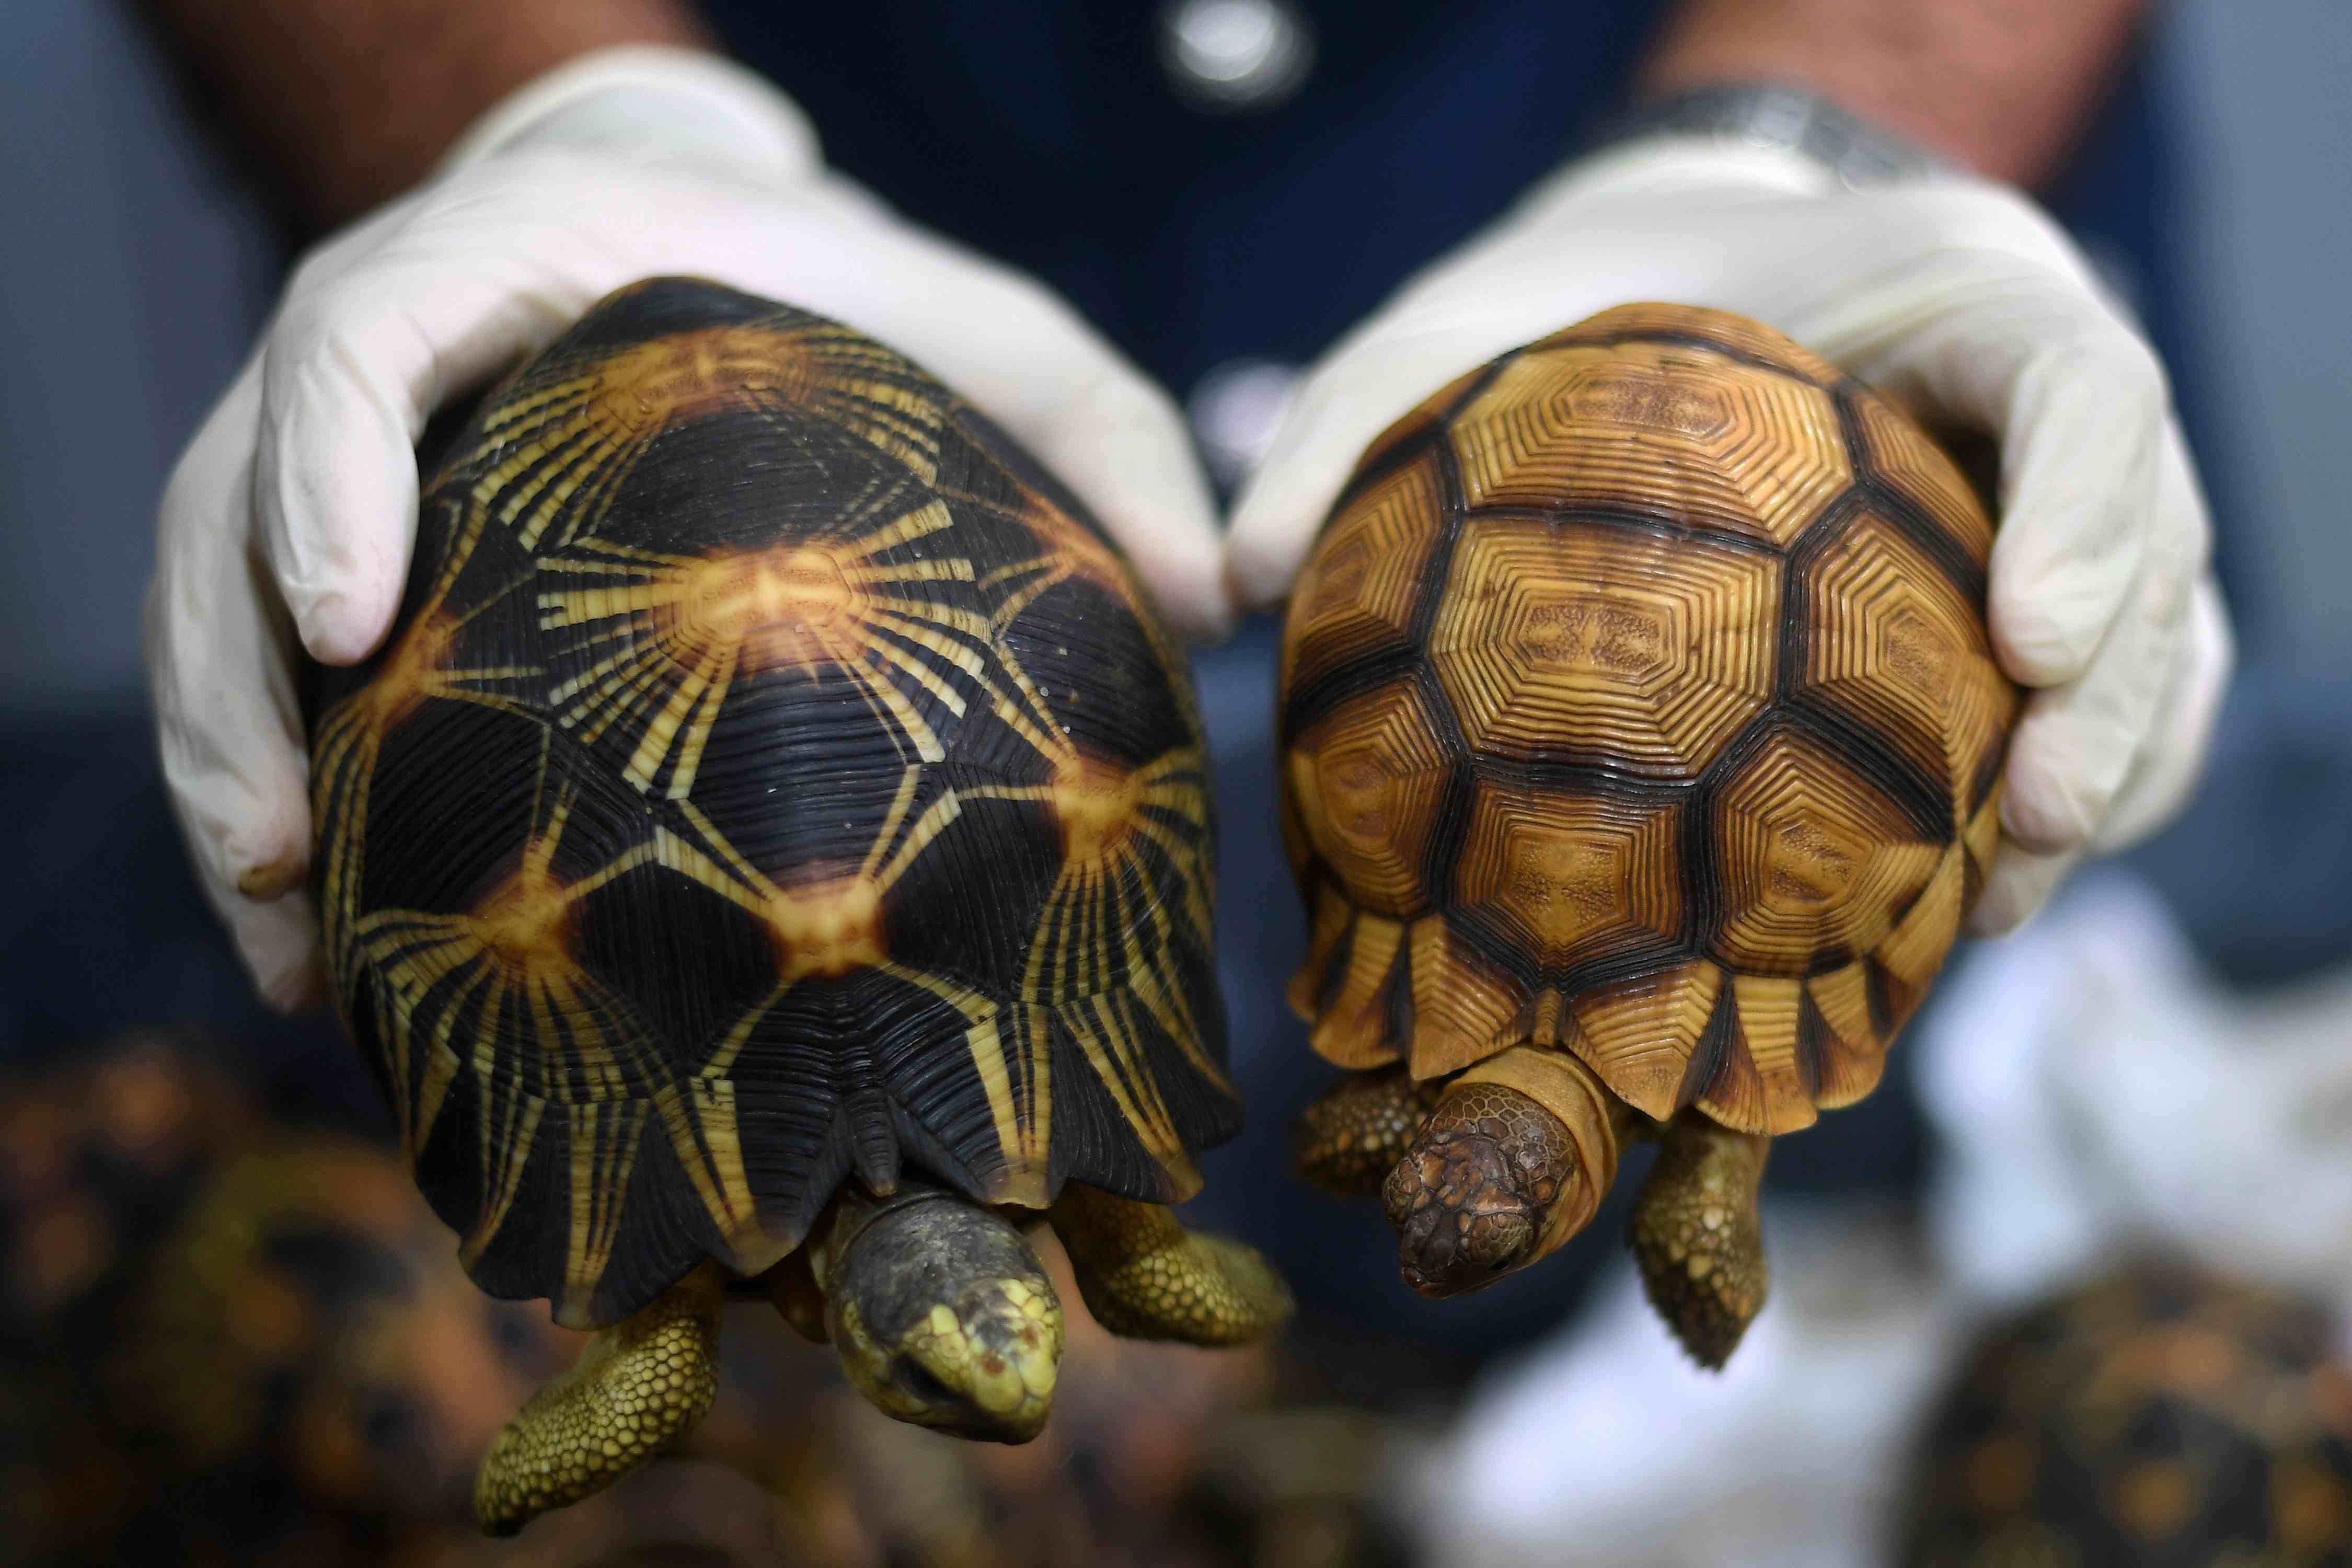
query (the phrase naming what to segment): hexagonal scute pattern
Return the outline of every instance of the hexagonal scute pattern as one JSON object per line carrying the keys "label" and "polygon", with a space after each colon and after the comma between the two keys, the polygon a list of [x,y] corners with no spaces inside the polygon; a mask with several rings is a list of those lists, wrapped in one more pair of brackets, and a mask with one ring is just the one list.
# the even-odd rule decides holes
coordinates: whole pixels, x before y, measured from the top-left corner
{"label": "hexagonal scute pattern", "polygon": [[1584,792],[1541,790],[1482,780],[1476,787],[1455,872],[1455,907],[1488,916],[1550,974],[1679,935],[1685,919],[1680,874],[1682,814],[1679,803]]}
{"label": "hexagonal scute pattern", "polygon": [[1738,314],[1700,307],[1656,302],[1633,302],[1605,310],[1531,345],[1531,351],[1574,344],[1609,345],[1624,339],[1699,340],[1699,352],[1737,355],[1827,387],[1838,384],[1844,376],[1834,365],[1776,331]]}
{"label": "hexagonal scute pattern", "polygon": [[1307,687],[1357,660],[1408,647],[1413,610],[1444,527],[1442,496],[1433,456],[1423,456],[1364,487],[1334,516],[1293,589],[1291,615],[1299,626],[1297,635],[1286,640],[1285,685],[1293,689]]}
{"label": "hexagonal scute pattern", "polygon": [[[1318,548],[1286,629],[1288,840],[1314,911],[1313,953],[1291,992],[1318,1052],[1346,1066],[1408,1060],[1417,1077],[1448,1075],[1522,1043],[1574,1052],[1627,1104],[1659,1120],[1693,1107],[1740,1131],[1780,1134],[1871,1092],[1893,1038],[1927,991],[1999,848],[1998,774],[2020,700],[1993,660],[1981,614],[1991,523],[1956,466],[1895,407],[1769,328],[1715,311],[1643,303],[1606,311],[1453,384],[1392,428]],[[1457,510],[1445,510],[1448,456],[1459,468]]]}
{"label": "hexagonal scute pattern", "polygon": [[1876,508],[1864,509],[1803,570],[1800,599],[1806,606],[1802,683],[1809,696],[1837,710],[1902,758],[1953,805],[1955,822],[1966,821],[1989,784],[1988,762],[1997,763],[2017,706],[2016,689],[1996,666],[1981,616],[1902,530]]}
{"label": "hexagonal scute pattern", "polygon": [[1874,784],[1801,731],[1790,727],[1772,734],[1719,791],[1713,814],[1714,847],[1723,918],[1714,946],[1720,963],[1747,973],[1798,975],[1812,973],[1825,959],[1867,952],[1883,940],[1936,873],[1948,845],[1921,841],[1903,812]]}
{"label": "hexagonal scute pattern", "polygon": [[1667,518],[1685,527],[1727,531],[1786,548],[1854,478],[1833,402],[1822,389],[1784,374],[1675,343],[1636,342],[1608,348],[1572,345],[1523,355],[1469,403],[1452,426],[1468,505],[1560,510],[1591,507]]}
{"label": "hexagonal scute pattern", "polygon": [[1428,653],[1473,751],[1510,760],[1579,760],[1664,778],[1693,778],[1770,697],[1779,624],[1780,562],[1760,552],[1604,523],[1479,516],[1466,525],[1429,639]]}
{"label": "hexagonal scute pattern", "polygon": [[1988,564],[1993,535],[1993,521],[1957,465],[1916,423],[1880,395],[1863,392],[1852,399],[1869,472],[1918,509],[1980,568]]}
{"label": "hexagonal scute pattern", "polygon": [[1414,684],[1402,679],[1352,698],[1332,710],[1292,746],[1286,770],[1312,848],[1356,904],[1392,917],[1410,917],[1430,903],[1418,869],[1456,759],[1449,755]]}

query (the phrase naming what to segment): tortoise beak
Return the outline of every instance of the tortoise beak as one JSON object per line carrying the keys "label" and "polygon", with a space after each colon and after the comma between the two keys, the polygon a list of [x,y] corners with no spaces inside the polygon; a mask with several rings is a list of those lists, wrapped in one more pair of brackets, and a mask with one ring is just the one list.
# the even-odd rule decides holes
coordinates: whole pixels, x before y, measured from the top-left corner
{"label": "tortoise beak", "polygon": [[887,1375],[913,1408],[910,1420],[959,1436],[1013,1444],[1025,1443],[1039,1435],[1050,1412],[1064,1339],[1058,1301],[1036,1279],[1004,1278],[968,1282],[952,1305],[937,1303],[901,1340]]}

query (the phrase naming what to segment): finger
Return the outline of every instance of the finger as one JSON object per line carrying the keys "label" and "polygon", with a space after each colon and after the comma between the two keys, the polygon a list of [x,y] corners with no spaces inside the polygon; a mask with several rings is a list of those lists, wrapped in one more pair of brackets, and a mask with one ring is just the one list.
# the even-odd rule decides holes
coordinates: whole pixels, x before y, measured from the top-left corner
{"label": "finger", "polygon": [[1845,367],[1930,416],[1993,432],[2002,446],[2002,511],[1990,562],[1989,616],[1996,653],[2004,669],[2026,686],[2053,686],[2084,675],[2140,578],[2157,510],[2160,456],[2168,432],[2168,391],[2153,353],[2078,281],[2011,256],[1948,250],[1910,266],[1819,310],[1801,336]]}
{"label": "finger", "polygon": [[1440,330],[1398,337],[1375,337],[1337,353],[1308,379],[1234,506],[1227,544],[1227,574],[1240,600],[1248,607],[1264,608],[1276,605],[1287,593],[1331,506],[1366,448],[1388,426],[1447,383],[1520,340],[1491,343],[1497,331],[1465,336]]}
{"label": "finger", "polygon": [[576,285],[534,261],[539,247],[499,238],[479,247],[493,262],[460,268],[421,239],[407,246],[396,233],[381,237],[370,259],[340,270],[326,266],[299,273],[264,350],[252,489],[266,555],[304,647],[322,661],[348,664],[366,656],[382,640],[400,600],[415,532],[418,485],[413,447],[428,416],[446,398],[479,382],[559,331],[588,303],[590,285]]}
{"label": "finger", "polygon": [[2044,906],[2054,890],[2083,858],[2079,849],[2051,855],[2033,854],[2005,839],[1999,848],[1990,872],[1967,922],[1969,934],[1981,937],[2000,936],[2016,930]]}
{"label": "finger", "polygon": [[202,884],[264,994],[279,1006],[296,1006],[316,992],[316,921],[302,886],[309,869],[310,840],[306,759],[291,666],[291,630],[277,603],[252,535],[251,453],[261,401],[259,370],[247,366],[175,468],[160,508],[157,563],[146,610],[146,653],[164,778]]}
{"label": "finger", "polygon": [[2077,679],[2033,693],[2011,741],[2002,805],[2003,830],[2026,847],[2043,853],[2086,846],[2104,826],[2132,765],[2150,744],[2164,742],[2151,732],[2185,633],[2191,594],[2208,552],[2204,510],[2184,452],[2174,436],[2148,528],[2150,543],[2139,582],[2089,665]]}
{"label": "finger", "polygon": [[797,304],[836,317],[908,354],[998,423],[1087,504],[1129,556],[1164,615],[1188,635],[1219,637],[1230,630],[1234,611],[1223,584],[1213,503],[1181,416],[1171,401],[1048,289],[942,241],[909,231],[852,198],[826,198],[818,205],[844,232],[796,253],[782,283]]}
{"label": "finger", "polygon": [[2107,820],[2093,838],[2093,847],[2103,852],[2126,847],[2151,835],[2179,811],[2200,775],[2234,662],[2233,638],[2217,585],[2209,575],[2200,579],[2192,593],[2189,616],[2170,679],[2156,710],[2146,743],[2117,794]]}

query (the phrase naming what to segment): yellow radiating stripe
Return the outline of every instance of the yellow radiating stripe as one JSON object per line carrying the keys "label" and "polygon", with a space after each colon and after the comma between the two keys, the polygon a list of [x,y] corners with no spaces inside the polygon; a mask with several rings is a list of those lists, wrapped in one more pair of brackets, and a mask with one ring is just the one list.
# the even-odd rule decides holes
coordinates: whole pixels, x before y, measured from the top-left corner
{"label": "yellow radiating stripe", "polygon": [[677,1089],[667,1089],[654,1100],[675,1152],[713,1226],[737,1247],[758,1227],[753,1195],[743,1166],[734,1086],[727,1078],[695,1075]]}
{"label": "yellow radiating stripe", "polygon": [[1036,598],[1072,576],[1069,570],[1058,563],[1042,559],[1038,563],[1042,574],[1012,594],[992,612],[992,619],[1000,630],[1010,626]]}
{"label": "yellow radiating stripe", "polygon": [[667,793],[669,799],[683,800],[691,791],[711,730],[731,688],[740,645],[726,649],[719,667],[709,680],[705,695],[687,730],[678,762]]}
{"label": "yellow radiating stripe", "polygon": [[860,564],[843,567],[844,580],[863,587],[947,581],[971,583],[976,581],[973,565],[967,556],[928,557],[887,564]]}
{"label": "yellow radiating stripe", "polygon": [[927,809],[908,831],[905,841],[877,879],[877,891],[887,892],[913,862],[961,813],[961,800],[951,789],[945,793]]}
{"label": "yellow radiating stripe", "polygon": [[[676,670],[677,679],[669,684],[667,700],[651,715],[640,734],[636,747],[623,769],[624,775],[643,793],[652,792],[654,778],[688,726],[690,717],[700,706],[707,692],[731,675],[733,655],[730,652],[715,656],[706,653],[690,669]],[[700,754],[697,746],[690,756],[681,752],[678,767],[689,786]],[[685,795],[686,790],[672,788],[672,795]]]}
{"label": "yellow radiating stripe", "polygon": [[[558,685],[550,694],[551,703],[561,706],[569,704],[572,699],[582,691],[602,685],[619,668],[633,661],[642,660],[647,656],[644,646],[632,639],[612,655],[597,663],[582,674]],[[623,636],[631,628],[624,627],[613,635]]]}
{"label": "yellow radiating stripe", "polygon": [[620,1228],[625,1194],[647,1110],[642,1103],[589,1103],[570,1108],[571,1155],[570,1226],[566,1252],[566,1316],[584,1316],[595,1288],[608,1266]]}
{"label": "yellow radiating stripe", "polygon": [[724,868],[709,856],[666,828],[657,828],[654,843],[658,864],[695,879],[698,883],[751,912],[761,914],[782,891],[736,850],[715,828],[693,801],[680,801],[677,805],[726,860]]}
{"label": "yellow radiating stripe", "polygon": [[[999,1195],[1001,1201],[1043,1205],[1045,1167],[1038,1152],[1044,1143],[1032,1143],[1024,1132],[1016,1092],[1016,1071],[1007,1057],[1001,1032],[1001,1011],[992,999],[953,981],[894,963],[884,963],[882,972],[921,988],[955,1007],[968,1021],[964,1042],[991,1108],[993,1127],[1008,1164],[1008,1190]],[[1031,1131],[1043,1127],[1051,1110],[1045,1092],[1046,1068],[1042,1056],[1032,1058]]]}
{"label": "yellow radiating stripe", "polygon": [[[859,559],[868,559],[896,547],[953,528],[954,519],[946,505],[934,499],[889,519],[867,531],[849,534],[848,540],[859,546]],[[894,571],[901,568],[878,568],[883,571]]]}
{"label": "yellow radiating stripe", "polygon": [[1148,814],[1139,811],[1131,821],[1135,829],[1161,847],[1168,855],[1184,889],[1183,910],[1198,940],[1204,945],[1212,939],[1213,917],[1199,876],[1200,851],[1197,846],[1185,843],[1165,826],[1150,819]]}
{"label": "yellow radiating stripe", "polygon": [[[1113,1097],[1128,1124],[1138,1131],[1139,1142],[1157,1157],[1164,1150],[1177,1146],[1172,1128],[1166,1126],[1163,1111],[1156,1119],[1129,1085],[1114,1047],[1107,1046],[1096,1032],[1100,1026],[1094,1010],[1095,998],[1087,998],[1063,1013],[1094,1074]],[[1070,1014],[1082,1013],[1090,1018],[1092,1026],[1080,1026]]]}
{"label": "yellow radiating stripe", "polygon": [[[866,642],[869,661],[878,658],[909,675],[961,720],[967,707],[965,698],[916,654],[887,641],[869,637]],[[887,672],[879,671],[880,679],[887,679]]]}
{"label": "yellow radiating stripe", "polygon": [[[461,1246],[461,1256],[469,1264],[478,1259],[495,1237],[512,1205],[543,1108],[542,1102],[517,1093],[516,1100],[520,1113],[511,1120],[503,1146],[510,1155],[500,1164],[490,1204],[487,1204]],[[487,1119],[489,1098],[486,1084],[481,1096],[482,1115]],[[488,1145],[489,1131],[485,1121],[483,1139]],[[491,1165],[486,1158],[486,1175]]]}
{"label": "yellow radiating stripe", "polygon": [[890,806],[879,831],[876,836],[860,868],[859,875],[864,878],[871,875],[905,816],[919,786],[921,770],[913,766],[903,769]]}
{"label": "yellow radiating stripe", "polygon": [[925,762],[934,763],[944,760],[944,749],[934,731],[896,684],[867,668],[862,660],[844,652],[837,638],[829,628],[820,633],[820,639],[831,658],[857,688],[888,710],[886,725],[894,721]]}
{"label": "yellow radiating stripe", "polygon": [[[940,655],[973,678],[985,678],[985,661],[978,649],[942,634],[936,626],[945,625],[958,630],[967,630],[943,615],[926,618],[907,613],[887,603],[877,604],[868,612],[874,629],[887,631]],[[971,634],[984,640],[988,634],[984,622],[969,612],[955,612],[961,617],[974,624]]]}
{"label": "yellow radiating stripe", "polygon": [[727,1078],[750,1035],[759,1023],[792,987],[793,981],[784,980],[775,984],[763,999],[746,1013],[730,1030],[717,1051],[698,1069],[695,1076],[702,1081],[718,1081]]}

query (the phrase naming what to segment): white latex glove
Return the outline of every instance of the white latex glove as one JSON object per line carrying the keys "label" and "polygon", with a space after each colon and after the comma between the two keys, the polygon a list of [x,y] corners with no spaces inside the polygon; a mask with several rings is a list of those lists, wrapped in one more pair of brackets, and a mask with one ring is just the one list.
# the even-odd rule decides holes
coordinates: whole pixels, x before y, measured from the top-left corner
{"label": "white latex glove", "polygon": [[1045,288],[899,221],[870,195],[824,169],[814,134],[794,104],[747,71],[692,51],[629,47],[585,58],[523,89],[466,136],[431,182],[321,245],[299,266],[254,356],[184,456],[163,499],[147,656],[167,780],[205,885],[266,994],[287,1006],[317,994],[316,915],[305,888],[311,846],[305,739],[292,677],[299,645],[332,664],[362,658],[385,635],[404,584],[419,491],[412,445],[435,408],[551,339],[610,289],[651,274],[698,274],[835,317],[908,354],[1000,423],[1097,511],[1174,626],[1213,636],[1230,618],[1210,500],[1174,406]]}
{"label": "white latex glove", "polygon": [[2002,449],[2001,516],[1990,569],[1990,621],[1997,658],[2031,693],[2007,764],[2002,849],[1970,923],[1979,933],[2009,930],[2030,915],[2083,853],[2118,847],[2147,834],[2179,805],[2198,773],[2231,657],[2231,635],[2209,568],[2210,523],[2159,364],[2130,322],[2105,300],[2084,259],[2052,222],[2013,190],[1961,176],[1856,193],[1796,153],[1678,136],[1640,142],[1570,166],[1536,188],[1496,225],[1412,279],[1312,371],[1234,514],[1227,561],[1238,594],[1256,606],[1282,598],[1360,450],[1381,429],[1442,384],[1488,359],[1620,302],[1656,300],[1729,309],[1768,322],[1927,416],[1990,432]]}

